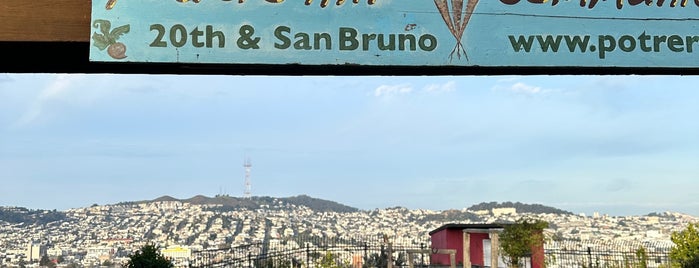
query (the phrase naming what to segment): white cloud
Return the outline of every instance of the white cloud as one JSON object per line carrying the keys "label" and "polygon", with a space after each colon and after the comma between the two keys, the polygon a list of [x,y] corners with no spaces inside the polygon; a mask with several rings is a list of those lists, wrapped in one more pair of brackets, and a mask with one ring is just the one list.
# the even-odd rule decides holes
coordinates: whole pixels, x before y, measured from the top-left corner
{"label": "white cloud", "polygon": [[382,85],[378,87],[374,90],[374,96],[379,97],[387,97],[411,93],[413,90],[412,86],[408,84],[401,84],[399,85]]}
{"label": "white cloud", "polygon": [[423,90],[429,93],[450,92],[454,91],[456,88],[456,82],[454,81],[449,81],[449,82],[442,84],[432,84],[425,86]]}
{"label": "white cloud", "polygon": [[542,93],[544,92],[541,87],[533,86],[520,82],[518,82],[514,84],[508,89],[516,93],[533,94],[537,94]]}
{"label": "white cloud", "polygon": [[522,95],[531,96],[547,94],[552,92],[556,90],[548,89],[538,86],[527,84],[523,82],[517,82],[510,80],[502,80],[498,84],[494,86],[492,90],[497,91],[503,91]]}

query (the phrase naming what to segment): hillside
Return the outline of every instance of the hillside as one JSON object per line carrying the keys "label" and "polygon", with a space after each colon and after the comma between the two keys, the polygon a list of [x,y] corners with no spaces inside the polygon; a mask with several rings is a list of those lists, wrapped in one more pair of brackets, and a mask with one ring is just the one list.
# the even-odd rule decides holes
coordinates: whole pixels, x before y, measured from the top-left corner
{"label": "hillside", "polygon": [[[226,195],[218,195],[214,197],[209,197],[202,195],[197,195],[187,199],[179,199],[169,196],[164,196],[151,200],[140,202],[177,201],[201,205],[221,205],[213,210],[219,211],[231,211],[241,209],[249,209],[251,210],[263,208],[276,207],[280,204],[286,206],[290,205],[307,207],[316,212],[335,212],[342,213],[359,211],[359,209],[341,204],[337,202],[315,198],[307,195],[301,195],[289,197],[281,197],[255,196],[250,198],[234,197]],[[478,221],[480,217],[472,213],[476,211],[491,210],[495,208],[515,208],[518,213],[548,214],[565,215],[571,215],[574,213],[564,210],[539,204],[527,204],[519,202],[483,202],[469,207],[466,212],[455,210],[445,210],[438,214],[432,215],[427,220],[447,220],[468,219],[474,221]]]}
{"label": "hillside", "polygon": [[0,207],[0,221],[9,222],[7,223],[15,224],[22,223],[30,225],[33,224],[41,225],[52,222],[66,220],[67,216],[63,212],[44,210],[31,210],[26,208],[20,207]]}
{"label": "hillside", "polygon": [[298,195],[300,196],[289,197],[280,199],[292,204],[299,206],[303,205],[315,211],[319,211],[323,212],[327,211],[340,212],[355,212],[359,211],[358,209],[335,202],[321,199],[314,198],[306,195]]}
{"label": "hillside", "polygon": [[351,212],[357,212],[359,209],[348,206],[332,201],[315,198],[305,195],[279,198],[264,196],[257,196],[249,198],[232,197],[225,195],[220,195],[213,197],[198,195],[187,199],[179,199],[169,196],[165,196],[144,202],[177,201],[200,205],[222,205],[217,210],[229,211],[241,209],[257,209],[265,207],[272,207],[276,202],[281,204],[307,207],[316,212],[336,212],[340,213]]}
{"label": "hillside", "polygon": [[456,210],[446,210],[439,213],[428,215],[418,221],[418,223],[423,224],[430,222],[443,222],[447,223],[456,222],[462,222],[466,221],[475,222],[480,222],[484,220],[477,215],[476,215],[471,212]]}
{"label": "hillside", "polygon": [[470,211],[474,211],[491,210],[495,208],[515,208],[518,214],[519,213],[550,214],[565,215],[572,215],[573,213],[571,212],[552,207],[539,204],[525,204],[518,202],[505,202],[501,203],[495,202],[484,202],[472,206],[467,209]]}

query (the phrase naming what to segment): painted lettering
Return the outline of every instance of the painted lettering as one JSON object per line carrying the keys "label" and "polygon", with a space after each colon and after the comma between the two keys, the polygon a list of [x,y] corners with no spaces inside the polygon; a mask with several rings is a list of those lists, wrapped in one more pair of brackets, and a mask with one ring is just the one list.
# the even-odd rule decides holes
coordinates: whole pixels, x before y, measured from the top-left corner
{"label": "painted lettering", "polygon": [[[652,6],[654,0],[614,0],[608,2],[614,2],[617,9],[623,9],[626,4],[630,6]],[[600,2],[600,0],[579,0],[579,7],[585,7],[591,9],[595,8]],[[678,6],[683,8],[687,7],[689,0],[669,0],[669,4],[667,6],[673,8]],[[500,2],[506,5],[513,5],[520,4],[523,0],[500,0]],[[533,4],[546,4],[550,1],[546,0],[527,0],[526,2]],[[655,0],[656,6],[661,7],[666,6],[666,0]],[[555,6],[559,4],[561,0],[552,0],[550,5]],[[699,7],[699,0],[693,0],[695,6]],[[607,2],[606,0],[602,0],[602,2]]]}
{"label": "painted lettering", "polygon": [[[332,0],[320,0],[320,7],[323,8],[327,7]],[[282,3],[286,0],[264,0],[265,2],[276,4]],[[109,0],[113,2],[107,3],[107,9],[111,9],[117,1],[115,0]],[[340,6],[344,4],[347,0],[336,0],[335,5]],[[312,4],[314,0],[304,0],[304,4],[308,6]],[[367,0],[367,5],[374,5],[377,0]],[[181,3],[185,3],[189,2],[189,0],[175,0]],[[352,0],[352,4],[359,4],[360,0]],[[196,4],[201,2],[201,0],[193,0],[192,2]],[[238,3],[241,4],[245,3],[246,0],[238,0]],[[528,0],[531,1],[546,1],[544,0]],[[221,0],[226,2],[230,2],[232,0]],[[557,2],[560,0],[553,0]]]}
{"label": "painted lettering", "polygon": [[218,49],[225,47],[225,34],[221,31],[215,31],[212,25],[207,25],[203,31],[196,27],[188,33],[186,27],[180,24],[176,24],[170,27],[169,31],[161,24],[152,24],[150,27],[150,31],[156,31],[156,36],[149,46],[152,47],[168,47],[168,43],[165,38],[166,34],[169,36],[168,40],[170,45],[174,47],[184,47],[191,39],[191,45],[198,48],[205,47],[210,48],[214,47],[214,41],[216,41]]}
{"label": "painted lettering", "polygon": [[376,48],[380,50],[389,51],[417,51],[418,49],[424,51],[433,51],[437,46],[437,38],[434,36],[429,34],[425,34],[418,36],[411,34],[375,34],[377,33],[360,34],[357,30],[352,28],[342,27],[339,31],[340,50],[359,50],[361,45],[361,50],[366,51]]}
{"label": "painted lettering", "polygon": [[[315,33],[311,34],[302,32],[294,34],[293,48],[297,50],[319,50],[323,49],[328,50],[332,49],[332,39],[330,33]],[[291,28],[287,26],[278,26],[274,32],[274,36],[282,43],[275,43],[274,47],[278,49],[286,49],[290,48],[292,44],[292,40],[289,36],[291,33]]]}

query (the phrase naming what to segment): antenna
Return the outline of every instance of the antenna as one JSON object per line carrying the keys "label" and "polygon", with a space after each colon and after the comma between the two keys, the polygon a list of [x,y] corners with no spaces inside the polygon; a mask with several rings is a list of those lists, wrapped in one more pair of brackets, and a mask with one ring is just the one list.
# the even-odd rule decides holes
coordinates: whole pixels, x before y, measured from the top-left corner
{"label": "antenna", "polygon": [[251,169],[252,165],[249,157],[247,157],[244,161],[243,167],[245,168],[245,185],[244,198],[248,198],[247,199],[251,198],[251,182],[250,177]]}

